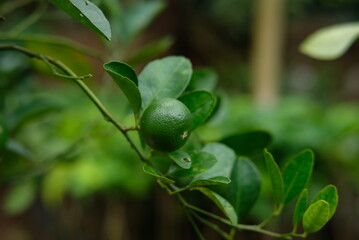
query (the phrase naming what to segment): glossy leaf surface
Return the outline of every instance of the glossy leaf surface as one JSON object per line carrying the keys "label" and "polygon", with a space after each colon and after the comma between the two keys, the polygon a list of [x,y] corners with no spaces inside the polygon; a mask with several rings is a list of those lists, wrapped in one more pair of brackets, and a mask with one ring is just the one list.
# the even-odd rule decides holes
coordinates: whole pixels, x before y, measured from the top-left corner
{"label": "glossy leaf surface", "polygon": [[112,78],[115,82],[122,90],[126,96],[133,110],[136,115],[138,114],[141,108],[141,96],[138,87],[138,81],[137,76],[134,70],[128,65],[124,63],[120,62],[110,62],[103,65],[106,71]]}
{"label": "glossy leaf surface", "polygon": [[214,202],[228,218],[233,224],[236,224],[238,222],[238,218],[235,210],[231,204],[224,198],[218,194],[206,188],[196,188],[204,194]]}
{"label": "glossy leaf surface", "polygon": [[231,182],[231,181],[229,178],[221,176],[217,176],[219,177],[214,177],[206,179],[196,179],[192,180],[188,186],[188,187],[192,188],[193,187],[207,186],[212,185],[216,185],[227,184]]}
{"label": "glossy leaf surface", "polygon": [[176,151],[168,154],[168,155],[176,164],[182,168],[187,169],[189,169],[190,168],[192,163],[190,155],[188,153],[181,151]]}
{"label": "glossy leaf surface", "polygon": [[90,29],[106,38],[107,40],[111,40],[111,30],[110,25],[108,21],[100,9],[94,4],[90,1],[80,0],[50,0],[52,3],[72,17],[74,19]]}
{"label": "glossy leaf surface", "polygon": [[143,171],[148,174],[157,178],[165,183],[171,184],[176,182],[168,178],[162,176],[157,173],[152,167],[148,165],[144,165],[143,167]]}
{"label": "glossy leaf surface", "polygon": [[191,113],[192,117],[192,130],[196,129],[198,127],[204,123],[210,116],[216,105],[216,98],[212,93],[205,91],[195,91],[188,93],[180,97],[179,100],[187,106]]}
{"label": "glossy leaf surface", "polygon": [[189,169],[185,169],[177,167],[177,168],[170,172],[170,175],[174,177],[189,177],[204,172],[214,166],[217,161],[215,157],[211,154],[206,152],[201,152],[195,153],[197,152],[191,152],[190,155],[192,162],[191,166]]}
{"label": "glossy leaf surface", "polygon": [[225,145],[221,143],[208,143],[202,150],[202,151],[207,152],[213,155],[217,160],[217,161],[213,167],[206,171],[202,173],[195,176],[197,178],[210,178],[218,176],[222,176],[230,178],[232,169],[236,158],[234,151]]}
{"label": "glossy leaf surface", "polygon": [[309,181],[312,171],[314,163],[314,153],[310,150],[304,150],[297,155],[288,162],[283,172],[284,192],[284,196],[283,203],[286,204],[291,201],[301,193]]}
{"label": "glossy leaf surface", "polygon": [[316,232],[318,231],[327,223],[329,215],[329,204],[325,201],[323,200],[319,200],[313,204],[311,204],[304,214],[303,219],[303,227],[305,231],[305,232],[310,233]]}
{"label": "glossy leaf surface", "polygon": [[276,203],[279,204],[282,202],[283,198],[284,191],[283,188],[283,180],[281,172],[279,168],[272,155],[266,150],[265,149],[264,153],[266,164],[267,169],[272,185],[274,197]]}
{"label": "glossy leaf surface", "polygon": [[316,194],[317,195],[313,198],[312,203],[314,203],[319,200],[323,200],[329,203],[329,219],[333,216],[336,210],[338,203],[338,195],[337,188],[333,185],[328,185]]}
{"label": "glossy leaf surface", "polygon": [[164,98],[178,98],[187,86],[191,77],[192,73],[192,67],[191,62],[187,59],[183,57],[173,56],[168,57],[153,61],[148,64],[144,69],[139,76],[139,88],[142,98],[142,108],[145,109],[154,101]]}
{"label": "glossy leaf surface", "polygon": [[229,185],[228,195],[228,199],[235,209],[237,213],[238,218],[242,217],[249,212],[259,196],[261,183],[261,178],[258,171],[256,167],[249,159],[243,158],[238,158],[235,162],[231,175],[231,181],[232,181]]}
{"label": "glossy leaf surface", "polygon": [[219,176],[217,177],[210,178],[206,179],[194,179],[186,186],[175,191],[177,194],[177,192],[181,192],[189,189],[190,190],[194,189],[195,188],[207,186],[224,185],[228,184],[232,181],[229,178],[221,176]]}
{"label": "glossy leaf surface", "polygon": [[293,219],[293,223],[294,227],[298,227],[297,226],[302,219],[305,212],[307,208],[308,204],[308,190],[306,189],[304,189],[300,195],[297,201],[294,212]]}

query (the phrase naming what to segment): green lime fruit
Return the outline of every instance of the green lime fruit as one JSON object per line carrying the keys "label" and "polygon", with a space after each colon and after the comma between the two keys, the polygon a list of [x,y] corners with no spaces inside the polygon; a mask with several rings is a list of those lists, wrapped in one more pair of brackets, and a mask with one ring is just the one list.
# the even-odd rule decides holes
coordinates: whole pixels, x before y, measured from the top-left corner
{"label": "green lime fruit", "polygon": [[172,152],[183,146],[186,142],[191,132],[192,122],[191,114],[188,108],[181,102],[175,99],[169,98],[165,98],[152,103],[144,112],[140,121],[140,134],[148,145],[152,148],[160,152]]}

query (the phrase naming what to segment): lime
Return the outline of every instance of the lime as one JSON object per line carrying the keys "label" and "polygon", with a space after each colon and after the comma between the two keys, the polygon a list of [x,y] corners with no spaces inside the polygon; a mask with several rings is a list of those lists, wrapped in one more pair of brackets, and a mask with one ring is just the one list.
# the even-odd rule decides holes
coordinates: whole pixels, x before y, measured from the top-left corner
{"label": "lime", "polygon": [[152,103],[144,112],[140,121],[140,134],[148,145],[152,148],[160,152],[172,152],[178,149],[185,144],[191,132],[192,122],[191,114],[187,107],[181,102],[175,99],[169,98],[165,98]]}

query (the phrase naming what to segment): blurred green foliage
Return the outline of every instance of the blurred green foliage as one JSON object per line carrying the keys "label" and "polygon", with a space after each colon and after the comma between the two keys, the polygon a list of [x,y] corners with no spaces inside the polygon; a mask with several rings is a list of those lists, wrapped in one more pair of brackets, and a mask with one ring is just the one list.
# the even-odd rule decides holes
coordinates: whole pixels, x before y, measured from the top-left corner
{"label": "blurred green foliage", "polygon": [[[1,52],[0,60],[0,184],[7,187],[2,208],[6,214],[15,215],[20,214],[28,209],[38,197],[48,206],[55,208],[60,206],[66,197],[82,200],[95,195],[135,198],[146,197],[151,190],[153,180],[142,172],[141,164],[125,139],[101,118],[100,113],[77,88],[63,80],[53,82],[46,79],[50,72],[44,64],[34,61],[30,61],[24,56],[9,52]],[[313,148],[318,158],[316,170],[321,174],[311,184],[317,186],[322,185],[323,180],[335,182],[341,175],[349,179],[347,183],[359,187],[358,175],[359,171],[359,108],[357,104],[344,103],[324,105],[308,98],[291,96],[283,97],[275,108],[263,109],[257,107],[248,96],[227,96],[221,92],[217,92],[220,97],[218,106],[222,107],[211,119],[207,125],[199,128],[199,136],[208,142],[220,140],[225,137],[255,129],[269,131],[274,137],[270,150],[283,167],[287,159],[283,158],[305,148]],[[113,41],[100,46],[108,49],[93,53],[59,37],[57,42],[47,36],[33,38],[32,33],[53,31],[50,26],[43,22],[30,26],[16,41],[0,34],[0,43],[16,42],[33,50],[56,57],[71,66],[80,74],[86,74],[95,70],[91,61],[84,57],[84,53],[101,58],[105,55],[115,59],[127,59],[134,64],[140,64],[168,50],[175,41],[170,37],[160,37],[134,52],[128,51],[136,38],[166,5],[161,1],[127,1],[103,0],[98,2],[108,16],[113,27]],[[242,41],[249,38],[249,30],[254,3],[248,0],[209,1],[198,0],[189,3],[201,8],[219,28],[225,29],[228,36],[236,41]],[[349,14],[348,18],[355,15],[359,2],[354,0],[327,0],[305,1],[289,0],[287,4],[288,12],[292,17],[300,17],[302,13],[322,8],[329,10],[344,7]],[[99,92],[100,96],[121,121],[130,127],[134,123],[126,98],[109,83],[104,77],[99,83],[89,83],[101,88]],[[217,79],[216,72],[209,68],[199,70],[194,72],[195,81],[191,81],[189,90],[200,89],[213,90]],[[221,82],[241,78],[241,83],[248,81],[248,67],[245,63],[240,66],[233,62],[229,64],[222,64],[227,75],[221,76]],[[268,176],[263,175],[261,193],[267,197],[259,202],[251,215],[262,219],[271,209],[269,194],[270,189]],[[7,30],[28,14],[27,8],[21,8],[1,26],[1,30]],[[56,15],[51,11],[45,16],[53,21],[63,20],[65,14]],[[256,163],[262,171],[264,159],[256,159]],[[211,192],[207,192],[214,200],[223,201]]]}
{"label": "blurred green foliage", "polygon": [[[338,166],[341,171],[349,173],[352,184],[356,184],[359,188],[359,182],[356,176],[359,174],[359,127],[358,123],[359,115],[359,108],[357,104],[353,103],[340,103],[327,106],[305,97],[295,96],[289,96],[282,98],[276,107],[263,109],[256,106],[250,97],[242,96],[236,96],[222,101],[227,113],[224,117],[211,122],[199,130],[202,137],[207,140],[216,140],[241,130],[244,131],[250,129],[264,129],[270,132],[274,137],[270,150],[280,157],[288,156],[305,148],[311,148],[315,150],[320,165],[329,167],[333,172]],[[319,167],[318,170],[323,169],[323,174],[330,174],[331,171],[325,172],[324,168]],[[286,159],[282,159],[283,165]],[[334,176],[326,176],[330,178]]]}
{"label": "blurred green foliage", "polygon": [[[3,206],[5,212],[14,215],[22,213],[35,201],[37,195],[47,206],[60,207],[67,195],[78,200],[98,194],[141,198],[147,195],[152,184],[149,177],[142,172],[141,163],[122,135],[116,131],[102,119],[99,112],[69,80],[50,82],[42,78],[55,74],[43,62],[29,59],[21,54],[10,52],[2,52],[0,56],[0,148],[0,182],[5,186],[9,186]],[[64,62],[80,75],[84,75],[94,71],[93,64],[86,55],[102,60],[106,55],[116,59],[125,57],[138,64],[166,51],[172,44],[171,36],[154,40],[135,52],[127,52],[128,48],[139,34],[165,6],[163,1],[144,1],[128,2],[108,0],[97,2],[109,16],[113,33],[111,42],[106,50],[91,48],[63,36],[49,35],[52,23],[68,21],[66,14],[53,10],[51,5],[44,2],[18,1],[0,3],[0,10],[7,20],[1,25],[0,44],[17,44],[39,53],[47,55]],[[116,116],[124,123],[129,125],[134,124],[125,97],[119,90],[112,92],[113,85],[104,77],[100,95],[113,110]],[[106,28],[106,22],[92,23],[96,17],[89,11],[84,25],[109,38],[110,34]],[[84,2],[74,1],[75,5],[67,4],[63,5],[72,17],[81,21],[82,17],[76,8]],[[50,21],[39,21],[38,15],[47,18],[52,14]],[[95,5],[91,5],[94,10],[101,12]],[[20,24],[14,19],[24,19]],[[39,3],[39,9],[31,8]],[[29,11],[23,11],[27,6]],[[21,30],[15,32],[12,28]],[[49,11],[42,11],[45,7]]]}
{"label": "blurred green foliage", "polygon": [[[29,152],[31,159],[17,153],[12,157],[28,164],[13,165],[17,162],[10,158],[6,151],[2,163],[2,176],[16,181],[21,186],[24,180],[36,179],[37,187],[45,204],[52,206],[60,204],[65,196],[69,195],[75,198],[83,198],[97,193],[110,194],[138,197],[145,196],[149,191],[151,184],[148,177],[141,171],[141,165],[136,156],[131,150],[126,140],[101,118],[97,109],[84,99],[79,91],[70,87],[62,86],[55,91],[47,89],[44,94],[41,90],[38,94],[45,95],[47,100],[61,103],[61,109],[41,117],[37,117],[36,121],[26,122],[12,137],[12,141],[16,141]],[[127,115],[128,110],[124,104],[116,104],[124,100],[122,95],[114,95],[111,102],[119,117],[127,123],[134,121]],[[6,203],[8,210],[14,213],[14,204]],[[28,95],[28,102],[37,95],[33,93]],[[19,208],[25,210],[22,205],[18,203]],[[107,93],[106,99],[112,99]]]}

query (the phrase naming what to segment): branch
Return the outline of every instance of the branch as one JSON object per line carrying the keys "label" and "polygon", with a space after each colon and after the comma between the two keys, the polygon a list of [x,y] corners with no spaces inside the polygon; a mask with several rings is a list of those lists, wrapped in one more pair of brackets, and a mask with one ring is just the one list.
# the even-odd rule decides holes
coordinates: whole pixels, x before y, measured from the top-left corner
{"label": "branch", "polygon": [[[57,75],[71,79],[77,84],[96,106],[103,115],[105,119],[114,125],[122,133],[143,162],[153,167],[153,165],[142,153],[129,136],[128,131],[137,129],[130,128],[126,128],[118,122],[96,96],[87,86],[82,80],[87,76],[81,77],[77,76],[70,68],[58,60],[45,55],[33,52],[17,45],[0,45],[0,51],[5,51],[7,50],[21,52],[29,57],[44,61],[50,68]],[[211,227],[227,239],[231,239],[232,237],[220,229],[219,226],[204,219],[194,212],[197,212],[212,218],[236,230],[245,230],[252,231],[278,238],[291,239],[293,236],[298,237],[306,237],[307,233],[300,234],[294,233],[290,233],[282,234],[273,232],[263,229],[260,225],[255,225],[233,224],[228,220],[217,215],[206,211],[190,204],[177,192],[177,196],[185,208],[185,210],[191,210],[193,215],[203,223]],[[190,213],[188,213],[189,219],[194,227],[196,232],[201,239],[204,239]],[[177,191],[180,189],[173,184],[166,185],[167,190]],[[55,68],[64,73],[65,75],[58,73]],[[160,171],[156,170],[160,175],[164,175]]]}
{"label": "branch", "polygon": [[67,66],[60,61],[51,57],[33,52],[25,48],[21,47],[17,45],[0,45],[0,51],[11,50],[20,52],[28,56],[28,57],[38,59],[43,61],[46,59],[45,63],[47,62],[51,64],[64,73],[72,78],[75,82],[83,91],[90,99],[96,106],[103,115],[106,120],[110,122],[119,130],[120,130],[127,140],[143,162],[147,164],[151,164],[137,147],[128,134],[126,128],[121,125],[112,115],[96,96],[78,76]]}
{"label": "branch", "polygon": [[137,126],[133,126],[135,127],[128,127],[123,129],[127,132],[132,131],[138,131],[139,129],[139,127]]}
{"label": "branch", "polygon": [[276,206],[270,216],[262,221],[258,226],[263,227],[275,217],[277,217],[281,213],[284,206],[283,204],[278,205],[280,206]]}
{"label": "branch", "polygon": [[185,210],[185,212],[187,216],[195,231],[197,235],[200,240],[205,240],[205,239],[198,227],[196,223],[189,212]]}
{"label": "branch", "polygon": [[[282,234],[273,232],[268,230],[262,229],[260,226],[256,225],[235,224],[234,224],[230,222],[230,221],[215,214],[206,211],[190,204],[179,194],[177,195],[180,201],[184,206],[185,207],[217,220],[220,222],[238,230],[246,230],[251,231],[258,232],[262,234],[277,238],[292,239],[293,234],[291,233]],[[295,236],[303,236],[299,234]]]}
{"label": "branch", "polygon": [[206,219],[205,219],[196,213],[196,212],[193,211],[191,212],[194,217],[195,217],[201,222],[211,228],[224,238],[224,239],[228,240],[232,239],[231,238],[228,233],[227,233],[221,229],[218,225],[211,222]]}

